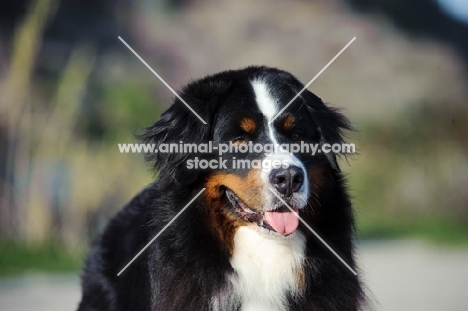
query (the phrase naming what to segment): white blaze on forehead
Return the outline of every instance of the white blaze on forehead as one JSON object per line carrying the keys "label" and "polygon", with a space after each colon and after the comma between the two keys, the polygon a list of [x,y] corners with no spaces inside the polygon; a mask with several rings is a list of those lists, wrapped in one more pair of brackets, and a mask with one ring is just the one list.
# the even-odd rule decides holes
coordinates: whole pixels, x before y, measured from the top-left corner
{"label": "white blaze on forehead", "polygon": [[266,83],[260,80],[252,80],[251,84],[253,88],[256,99],[257,104],[259,108],[262,113],[267,119],[269,121],[275,116],[278,110],[276,101],[269,92]]}
{"label": "white blaze on forehead", "polygon": [[[278,110],[279,102],[269,91],[267,85],[263,80],[251,80],[251,84],[254,91],[256,102],[261,112],[267,120],[267,126],[270,140],[273,144],[278,145],[278,141],[276,135],[278,134],[270,122],[276,115],[279,109]],[[302,170],[305,177],[306,175],[306,170],[302,162],[297,157],[290,153],[279,150],[265,156],[264,160],[268,161],[279,160],[288,166],[294,165],[300,167]],[[306,177],[304,183],[296,195],[295,201],[296,203],[294,207],[302,208],[306,205],[309,192],[309,185]],[[270,167],[262,169],[261,178],[264,184],[270,186],[270,174],[273,167]],[[267,201],[266,208],[273,206],[273,203],[276,199],[269,190],[264,195]]]}
{"label": "white blaze on forehead", "polygon": [[265,82],[260,80],[252,80],[251,84],[253,88],[256,99],[257,105],[262,114],[266,117],[270,140],[275,144],[277,144],[277,141],[275,137],[273,127],[271,123],[270,125],[270,120],[276,115],[278,110],[277,106],[277,102],[269,91],[267,86]]}

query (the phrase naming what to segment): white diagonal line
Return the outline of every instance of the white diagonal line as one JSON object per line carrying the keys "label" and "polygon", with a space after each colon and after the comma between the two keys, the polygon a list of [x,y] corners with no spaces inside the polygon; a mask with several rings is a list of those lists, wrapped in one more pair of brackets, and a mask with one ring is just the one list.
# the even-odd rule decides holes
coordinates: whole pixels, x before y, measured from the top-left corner
{"label": "white diagonal line", "polygon": [[329,246],[312,228],[289,206],[276,192],[273,188],[269,188],[269,189],[284,205],[290,209],[293,214],[311,231],[325,246],[340,260],[354,275],[357,275],[357,273]]}
{"label": "white diagonal line", "polygon": [[143,253],[158,237],[176,220],[190,205],[196,198],[202,194],[202,192],[206,190],[206,188],[203,188],[191,201],[186,204],[186,206],[173,217],[159,232],[151,241],[147,243],[145,247],[143,247],[139,253],[135,255],[131,261],[116,275],[119,276]]}
{"label": "white diagonal line", "polygon": [[270,124],[293,102],[296,98],[300,96],[302,92],[308,88],[330,65],[351,45],[356,38],[357,37],[354,37],[334,58],[305,86],[304,87],[300,92],[296,94],[296,96],[291,99],[288,104],[277,113],[269,122],[269,124]]}
{"label": "white diagonal line", "polygon": [[202,122],[206,125],[207,123],[188,105],[183,98],[182,98],[166,83],[162,77],[151,68],[134,50],[119,36],[118,39],[143,63],[155,76],[159,78],[159,79],[176,97],[181,100],[194,115]]}

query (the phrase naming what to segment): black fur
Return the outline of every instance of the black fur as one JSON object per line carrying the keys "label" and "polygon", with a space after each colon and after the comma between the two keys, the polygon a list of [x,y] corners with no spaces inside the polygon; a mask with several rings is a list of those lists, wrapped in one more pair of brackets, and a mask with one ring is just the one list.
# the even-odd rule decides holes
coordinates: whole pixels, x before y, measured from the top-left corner
{"label": "black fur", "polygon": [[[201,196],[168,227],[133,264],[118,277],[117,273],[204,187],[205,177],[212,172],[187,170],[185,166],[186,160],[195,157],[216,157],[209,154],[147,154],[147,159],[158,173],[157,180],[140,193],[112,219],[101,238],[88,257],[83,277],[83,297],[78,311],[102,310],[133,310],[137,311],[176,310],[210,310],[211,296],[232,296],[232,289],[227,279],[227,275],[234,272],[229,261],[229,252],[208,228],[205,217],[205,210],[209,208]],[[183,141],[198,143],[210,141],[219,142],[235,139],[239,134],[232,124],[232,120],[255,108],[255,102],[249,80],[259,76],[273,86],[271,92],[285,104],[304,86],[287,72],[265,67],[249,67],[238,71],[227,71],[190,83],[180,94],[208,124],[204,125],[177,99],[152,127],[147,128],[140,137],[143,142],[157,144]],[[305,292],[299,297],[289,297],[289,310],[361,310],[364,298],[359,280],[340,262],[301,224],[299,228],[307,237],[306,262],[304,270]],[[353,214],[343,178],[336,163],[335,155],[299,155],[300,160],[310,169],[319,168],[324,172],[324,180],[317,194],[315,211],[310,205],[301,215],[334,249],[344,260],[354,267],[352,239],[354,231]],[[328,107],[317,96],[306,90],[288,110],[302,122],[301,134],[310,141],[334,143],[342,141],[342,131],[351,128],[347,120],[338,111]],[[265,139],[261,134],[249,139],[261,142]],[[238,302],[232,310],[241,310]],[[257,119],[259,125],[265,120]]]}

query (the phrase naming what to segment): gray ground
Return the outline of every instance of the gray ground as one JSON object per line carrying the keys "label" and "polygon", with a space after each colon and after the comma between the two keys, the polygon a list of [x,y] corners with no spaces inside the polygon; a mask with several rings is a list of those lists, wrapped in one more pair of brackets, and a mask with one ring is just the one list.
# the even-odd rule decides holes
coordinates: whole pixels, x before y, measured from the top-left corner
{"label": "gray ground", "polygon": [[468,310],[468,249],[459,250],[433,247],[417,242],[389,242],[385,243],[373,244],[367,243],[360,250],[360,265],[364,273],[369,287],[378,303],[377,310],[394,310],[457,311]]}
{"label": "gray ground", "polygon": [[[369,287],[379,304],[377,310],[417,311],[448,310],[468,310],[468,249],[460,250],[437,248],[417,242],[388,242],[368,243],[361,246],[359,252],[359,258],[362,274],[365,278]],[[71,275],[67,276],[27,276],[19,278],[0,280],[0,311],[23,311],[37,310],[58,311],[75,310],[78,302],[80,293],[78,276]]]}

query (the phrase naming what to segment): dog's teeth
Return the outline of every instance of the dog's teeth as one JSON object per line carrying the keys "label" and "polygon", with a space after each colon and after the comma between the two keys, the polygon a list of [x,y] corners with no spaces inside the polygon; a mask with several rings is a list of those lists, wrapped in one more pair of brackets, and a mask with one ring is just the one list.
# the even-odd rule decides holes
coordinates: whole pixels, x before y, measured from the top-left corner
{"label": "dog's teeth", "polygon": [[254,214],[256,213],[247,207],[244,208],[244,209],[247,213]]}

